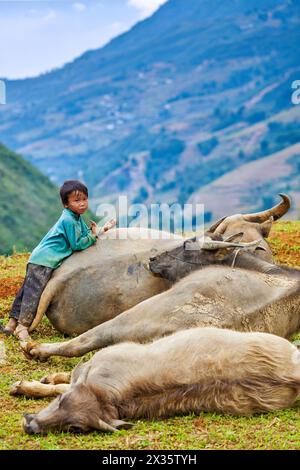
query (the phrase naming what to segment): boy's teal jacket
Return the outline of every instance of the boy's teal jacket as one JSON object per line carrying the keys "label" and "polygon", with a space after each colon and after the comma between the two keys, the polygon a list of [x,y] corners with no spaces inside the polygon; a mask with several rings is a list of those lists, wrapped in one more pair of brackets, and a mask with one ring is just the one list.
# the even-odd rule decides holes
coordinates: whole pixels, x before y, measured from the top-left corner
{"label": "boy's teal jacket", "polygon": [[69,209],[66,208],[57,222],[49,231],[33,251],[28,262],[44,266],[50,267],[55,269],[60,266],[63,260],[75,251],[83,250],[95,243],[97,237],[94,237],[82,218]]}

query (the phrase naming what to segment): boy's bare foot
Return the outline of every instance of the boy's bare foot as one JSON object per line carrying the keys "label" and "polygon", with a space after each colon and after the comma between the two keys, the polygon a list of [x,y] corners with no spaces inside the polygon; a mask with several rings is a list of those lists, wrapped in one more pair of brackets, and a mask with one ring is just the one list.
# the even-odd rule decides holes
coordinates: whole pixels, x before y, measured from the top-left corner
{"label": "boy's bare foot", "polygon": [[28,328],[20,324],[19,323],[14,332],[14,335],[21,341],[30,341],[31,339],[31,338],[28,332]]}
{"label": "boy's bare foot", "polygon": [[5,327],[2,327],[1,325],[0,332],[1,332],[7,335],[7,336],[12,335],[13,335],[17,326],[17,320],[13,318],[10,318],[10,319]]}

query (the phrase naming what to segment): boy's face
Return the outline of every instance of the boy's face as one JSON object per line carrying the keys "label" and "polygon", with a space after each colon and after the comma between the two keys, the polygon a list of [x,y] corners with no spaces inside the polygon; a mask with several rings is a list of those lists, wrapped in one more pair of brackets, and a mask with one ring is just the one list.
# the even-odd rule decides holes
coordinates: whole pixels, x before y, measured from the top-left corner
{"label": "boy's face", "polygon": [[88,208],[88,197],[82,192],[78,191],[74,191],[68,195],[68,203],[64,207],[69,209],[71,210],[78,215],[80,215],[84,213]]}

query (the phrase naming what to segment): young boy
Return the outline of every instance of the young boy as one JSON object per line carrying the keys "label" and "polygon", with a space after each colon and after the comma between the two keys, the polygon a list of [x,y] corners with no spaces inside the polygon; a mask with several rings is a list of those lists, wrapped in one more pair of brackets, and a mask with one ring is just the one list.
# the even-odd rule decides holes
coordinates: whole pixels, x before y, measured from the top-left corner
{"label": "young boy", "polygon": [[60,190],[60,195],[64,208],[61,216],[57,222],[49,231],[33,251],[29,259],[26,269],[26,275],[23,283],[15,299],[9,316],[10,318],[5,328],[2,328],[2,332],[8,335],[13,334],[18,338],[26,341],[30,339],[28,329],[35,318],[40,298],[54,270],[59,267],[64,259],[68,257],[75,251],[80,251],[86,249],[96,242],[100,232],[107,231],[117,223],[113,218],[103,226],[100,230],[95,222],[91,221],[90,230],[87,226],[81,216],[88,208],[88,190],[86,186],[77,180],[69,180],[64,182]]}

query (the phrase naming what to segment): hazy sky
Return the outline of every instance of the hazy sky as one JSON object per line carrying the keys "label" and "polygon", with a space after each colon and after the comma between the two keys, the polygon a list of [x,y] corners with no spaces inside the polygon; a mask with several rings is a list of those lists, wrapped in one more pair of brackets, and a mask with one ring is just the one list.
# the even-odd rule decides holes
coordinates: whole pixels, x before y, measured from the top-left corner
{"label": "hazy sky", "polygon": [[138,21],[150,15],[162,4],[168,0],[0,0],[0,78],[23,78],[36,75],[60,66],[78,56],[87,50],[101,47],[112,38],[129,29]]}

